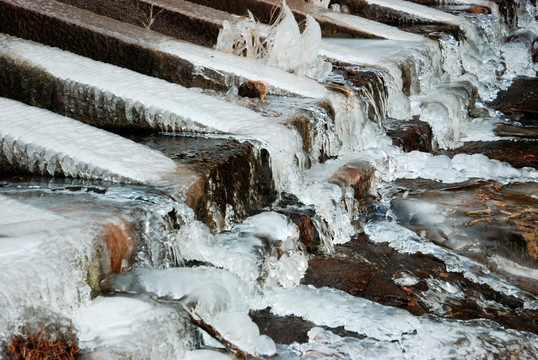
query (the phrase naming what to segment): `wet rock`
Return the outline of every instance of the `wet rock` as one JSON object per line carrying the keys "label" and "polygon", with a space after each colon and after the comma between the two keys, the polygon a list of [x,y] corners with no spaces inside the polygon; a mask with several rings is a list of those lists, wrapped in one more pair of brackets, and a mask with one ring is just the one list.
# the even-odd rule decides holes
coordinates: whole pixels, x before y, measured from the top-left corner
{"label": "wet rock", "polygon": [[[313,257],[309,262],[309,266],[302,283],[319,287],[330,287],[342,290],[352,295],[361,297],[387,305],[400,307],[408,310],[417,316],[423,314],[427,311],[421,304],[417,304],[417,296],[402,289],[402,287],[394,283],[393,276],[397,271],[406,270],[419,273],[428,265],[436,267],[429,272],[438,273],[444,271],[443,263],[421,255],[416,255],[420,260],[411,256],[403,255],[396,252],[388,246],[370,243],[366,236],[359,236],[345,244],[335,246],[335,253],[331,255],[321,255]],[[418,262],[410,267],[413,261]],[[426,271],[423,276],[430,275]]]}
{"label": "wet rock", "polygon": [[[524,310],[523,302],[511,296],[500,293],[485,285],[471,282],[460,273],[448,272],[444,263],[431,255],[399,253],[386,244],[370,242],[366,235],[354,237],[349,243],[335,246],[334,254],[319,255],[312,258],[302,283],[319,287],[330,287],[389,306],[393,306],[404,309],[415,315],[434,314],[438,316],[465,320],[481,318],[491,319],[507,327],[535,332],[538,324],[537,310]],[[406,277],[408,281],[402,281],[402,273]]]}
{"label": "wet rock", "polygon": [[313,253],[316,252],[320,244],[320,238],[319,233],[314,225],[313,218],[315,216],[315,212],[314,208],[305,205],[299,202],[295,196],[290,194],[283,194],[281,199],[277,204],[272,207],[273,211],[283,214],[299,228],[299,239],[309,253]]}
{"label": "wet rock", "polygon": [[243,83],[239,86],[238,91],[239,95],[243,97],[256,98],[263,100],[268,90],[268,86],[267,82],[259,80],[255,81],[251,80]]}
{"label": "wet rock", "polygon": [[110,223],[105,225],[104,230],[103,238],[107,246],[107,253],[110,261],[109,263],[111,271],[114,273],[126,270],[133,264],[137,248],[138,241],[137,238],[126,222],[122,222],[119,224]]}
{"label": "wet rock", "polygon": [[538,139],[538,126],[525,126],[506,124],[500,123],[495,127],[494,133],[498,136],[513,137],[517,137],[531,139]]}
{"label": "wet rock", "polygon": [[395,121],[387,125],[387,135],[391,138],[394,145],[399,147],[406,152],[409,152],[415,150],[426,152],[432,152],[433,150],[432,144],[433,136],[431,128],[428,123],[415,119],[414,119],[406,122]]}
{"label": "wet rock", "polygon": [[362,68],[357,66],[333,66],[333,75],[338,74],[342,76],[344,80],[340,85],[344,94],[351,97],[355,94],[367,99],[366,103],[369,120],[375,121],[380,121],[385,112],[385,100],[388,96],[386,87],[382,77],[379,72]]}
{"label": "wet rock", "polygon": [[191,190],[187,195],[187,203],[193,208],[199,219],[218,231],[226,228],[226,221],[240,221],[253,214],[276,199],[276,193],[269,164],[269,153],[265,150],[257,151],[252,144],[224,138],[210,138],[191,136],[169,136],[157,134],[148,135],[140,134],[122,134],[125,136],[161,152],[178,162],[185,165],[201,174],[203,178]]}
{"label": "wet rock", "polygon": [[470,13],[474,13],[487,14],[489,10],[483,7],[475,6],[477,7],[473,7],[465,9],[465,12]]}
{"label": "wet rock", "polygon": [[506,162],[516,168],[529,167],[538,168],[538,146],[536,146],[536,140],[521,141],[503,140],[497,141],[473,141],[464,143],[461,147],[453,150],[445,150],[438,153],[452,157],[458,153],[475,154],[482,154],[491,159],[495,159],[501,161]]}
{"label": "wet rock", "polygon": [[314,253],[320,244],[320,239],[319,234],[313,223],[312,219],[312,215],[306,213],[302,213],[298,211],[280,210],[276,211],[284,214],[298,227],[299,231],[299,241],[304,244],[306,250],[310,253]]}
{"label": "wet rock", "polygon": [[[250,311],[250,318],[258,325],[260,332],[269,336],[278,344],[283,344],[288,345],[294,342],[301,343],[305,343],[309,341],[308,333],[312,328],[318,326],[312,322],[295,316],[278,316],[271,313],[270,308],[256,311]],[[331,328],[323,326],[323,328],[342,337],[352,337],[361,339],[365,337],[353,332],[345,330],[343,327]]]}
{"label": "wet rock", "polygon": [[502,112],[510,119],[523,123],[530,122],[535,124],[538,120],[538,78],[534,77],[532,78],[520,76],[516,78],[508,89],[499,91],[496,99],[491,102],[490,104],[494,109]]}
{"label": "wet rock", "polygon": [[352,262],[348,259],[329,256],[321,256],[313,258],[309,262],[309,269],[304,279],[304,283],[314,285],[318,287],[326,286],[335,288],[345,291],[350,294],[355,296],[359,296],[361,292],[365,291],[376,268],[364,260],[356,259],[352,259]]}
{"label": "wet rock", "polygon": [[308,332],[312,327],[316,326],[314,323],[295,316],[277,316],[271,313],[269,308],[257,311],[251,311],[249,315],[254,323],[259,327],[261,333],[265,334],[272,338],[275,343],[280,344],[290,344],[294,342],[303,343],[308,342]]}
{"label": "wet rock", "polygon": [[344,190],[348,187],[352,187],[354,191],[354,199],[359,200],[365,197],[370,189],[371,186],[374,179],[374,168],[368,161],[358,161],[356,162],[352,162],[345,165],[332,175],[328,180],[328,182],[339,186]]}
{"label": "wet rock", "polygon": [[[534,294],[538,294],[538,288],[532,279],[532,275],[527,275],[519,270],[521,266],[536,270],[538,266],[538,239],[535,225],[538,220],[538,186],[533,183],[522,183],[503,186],[495,181],[482,181],[453,184],[451,188],[438,189],[428,188],[427,182],[423,182],[419,185],[398,180],[399,185],[408,184],[403,187],[408,191],[406,199],[397,199],[394,203],[393,209],[398,221],[421,236],[457,251],[486,265],[492,270],[510,278],[521,287]],[[417,204],[413,207],[400,205],[404,203],[408,205]],[[423,209],[423,217],[417,209]]]}

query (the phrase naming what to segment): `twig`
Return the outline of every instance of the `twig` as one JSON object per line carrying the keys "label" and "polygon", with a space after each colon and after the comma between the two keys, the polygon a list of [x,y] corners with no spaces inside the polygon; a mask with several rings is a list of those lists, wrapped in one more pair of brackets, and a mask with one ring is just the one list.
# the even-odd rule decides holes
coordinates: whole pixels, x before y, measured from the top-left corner
{"label": "twig", "polygon": [[153,293],[141,294],[135,292],[111,290],[111,292],[119,294],[124,294],[129,296],[138,295],[146,296],[159,303],[170,304],[178,306],[187,313],[192,323],[207,333],[225,346],[227,350],[234,354],[239,359],[253,358],[258,359],[263,359],[259,357],[244,351],[221,335],[214,327],[206,322],[197,314],[192,311],[183,304],[180,299],[168,299],[160,297]]}
{"label": "twig", "polygon": [[191,320],[191,322],[206,332],[225,346],[229,350],[237,356],[242,359],[246,359],[248,357],[255,357],[255,356],[242,350],[234,344],[229,341],[224,337],[211,325],[206,322],[199,316],[195,313],[189,309],[179,300],[173,300],[167,299],[160,297],[156,297],[149,295],[156,301],[162,303],[170,303],[175,305],[179,305],[189,316]]}
{"label": "twig", "polygon": [[161,9],[158,13],[153,16],[153,10],[155,1],[153,0],[152,1],[150,7],[149,13],[149,17],[143,10],[142,13],[145,19],[145,21],[139,20],[144,26],[146,30],[150,30],[150,29],[158,15],[162,13],[165,9],[165,7],[161,8]]}

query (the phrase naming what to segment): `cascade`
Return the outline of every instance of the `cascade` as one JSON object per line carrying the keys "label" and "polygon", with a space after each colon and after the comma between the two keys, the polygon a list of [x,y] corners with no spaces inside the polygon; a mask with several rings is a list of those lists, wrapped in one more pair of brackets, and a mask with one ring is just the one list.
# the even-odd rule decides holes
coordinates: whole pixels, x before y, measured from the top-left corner
{"label": "cascade", "polygon": [[[526,360],[538,356],[535,318],[538,311],[537,236],[536,100],[531,97],[536,88],[537,8],[528,1],[514,1],[514,14],[492,2],[459,0],[427,6],[400,0],[336,1],[306,1],[248,0],[234,5],[225,1],[119,0],[90,2],[83,0],[0,0],[0,178],[1,305],[0,324],[1,358],[8,357],[15,340],[31,347],[30,333],[42,331],[47,342],[72,333],[82,356],[91,359],[206,359],[244,357],[377,359],[456,357],[474,359],[517,356]],[[21,17],[28,27],[2,21],[10,13]],[[188,27],[191,39],[174,39]],[[528,84],[528,94],[517,90],[513,84]],[[276,5],[280,11],[273,22],[268,13]],[[188,17],[195,26],[173,20]],[[140,13],[152,17],[144,26]]]}

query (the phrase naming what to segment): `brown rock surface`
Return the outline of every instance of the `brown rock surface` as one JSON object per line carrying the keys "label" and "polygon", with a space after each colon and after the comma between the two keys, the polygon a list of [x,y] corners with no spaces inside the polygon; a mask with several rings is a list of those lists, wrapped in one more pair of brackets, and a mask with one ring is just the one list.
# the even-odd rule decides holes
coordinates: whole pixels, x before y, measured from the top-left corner
{"label": "brown rock surface", "polygon": [[[538,185],[534,183],[520,183],[503,186],[495,181],[471,181],[460,184],[444,185],[444,189],[436,186],[434,182],[420,181],[398,180],[397,185],[408,192],[408,197],[394,200],[392,209],[398,221],[421,236],[457,251],[489,266],[492,270],[503,273],[531,293],[538,294],[538,286],[532,281],[517,275],[511,262],[534,269],[538,268],[538,240],[536,228],[538,221]],[[427,209],[423,214],[417,213],[417,208]],[[442,222],[434,221],[442,218]]]}
{"label": "brown rock surface", "polygon": [[243,97],[256,98],[263,100],[268,90],[268,86],[267,82],[260,80],[256,81],[250,80],[252,81],[247,81],[243,83],[239,86],[238,91],[239,95]]}
{"label": "brown rock surface", "polygon": [[371,186],[374,179],[374,168],[368,161],[359,161],[355,162],[351,162],[343,166],[328,179],[328,182],[340,186],[343,190],[350,185],[354,190],[354,195],[355,199],[359,200],[365,197],[370,189]]}
{"label": "brown rock surface", "polygon": [[[335,246],[335,254],[314,256],[309,262],[309,267],[302,283],[319,287],[330,287],[386,305],[405,309],[414,315],[433,314],[445,317],[464,320],[480,318],[492,319],[506,327],[536,332],[538,328],[538,310],[523,310],[523,302],[512,297],[496,292],[488,286],[471,282],[460,273],[448,272],[443,262],[430,255],[399,253],[385,244],[374,244],[365,236],[359,236],[344,244]],[[395,281],[403,272],[417,279],[414,285],[399,286]],[[454,286],[464,292],[463,298],[450,296],[450,293],[442,289],[447,286]],[[489,306],[484,306],[484,299],[491,302]]]}
{"label": "brown rock surface", "polygon": [[390,127],[387,131],[387,135],[391,138],[394,145],[400,147],[406,152],[408,152],[416,150],[426,152],[433,152],[432,143],[433,136],[431,128],[428,123],[415,119],[404,122],[398,121],[393,122],[388,126]]}
{"label": "brown rock surface", "polygon": [[138,242],[135,235],[126,222],[122,222],[119,224],[109,223],[105,225],[103,237],[106,244],[108,252],[107,253],[110,260],[110,268],[113,273],[127,270],[133,263],[136,252]]}

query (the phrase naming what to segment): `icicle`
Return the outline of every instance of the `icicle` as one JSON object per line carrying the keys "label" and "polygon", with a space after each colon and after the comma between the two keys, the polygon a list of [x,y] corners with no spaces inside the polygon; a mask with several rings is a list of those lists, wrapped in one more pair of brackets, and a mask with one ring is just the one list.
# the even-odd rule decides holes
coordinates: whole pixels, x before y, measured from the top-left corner
{"label": "icicle", "polygon": [[322,60],[318,54],[321,41],[321,28],[311,15],[307,15],[305,30],[302,34],[292,12],[284,0],[281,11],[262,42],[260,24],[249,11],[249,18],[233,25],[228,21],[224,21],[223,26],[219,33],[216,49],[237,55],[259,59],[264,61],[268,64],[302,76],[306,76],[320,81],[325,79],[332,69],[331,64]]}

